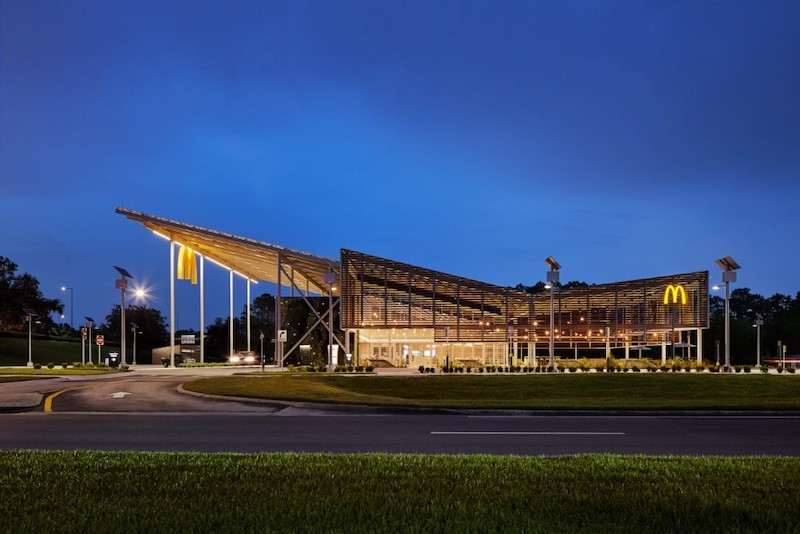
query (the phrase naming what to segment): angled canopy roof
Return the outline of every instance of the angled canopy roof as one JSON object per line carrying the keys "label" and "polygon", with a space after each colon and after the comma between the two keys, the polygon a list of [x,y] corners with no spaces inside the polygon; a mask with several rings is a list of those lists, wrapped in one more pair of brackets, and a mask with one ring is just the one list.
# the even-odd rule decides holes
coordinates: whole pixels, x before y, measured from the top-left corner
{"label": "angled canopy roof", "polygon": [[289,276],[293,277],[295,283],[299,288],[322,294],[328,291],[323,279],[324,274],[333,271],[339,273],[339,261],[251,239],[122,208],[116,208],[115,211],[131,220],[139,222],[152,231],[164,237],[191,248],[200,254],[251,279],[277,283],[279,258],[285,269],[281,279],[283,285],[289,285]]}

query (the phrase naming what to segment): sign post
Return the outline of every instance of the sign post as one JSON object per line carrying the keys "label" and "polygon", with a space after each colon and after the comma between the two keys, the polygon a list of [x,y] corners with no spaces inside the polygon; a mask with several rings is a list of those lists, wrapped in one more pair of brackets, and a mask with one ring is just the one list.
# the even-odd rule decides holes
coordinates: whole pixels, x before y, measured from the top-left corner
{"label": "sign post", "polygon": [[98,347],[98,357],[97,362],[99,366],[102,361],[102,347],[104,344],[104,336],[102,335],[97,335],[96,338],[96,343]]}
{"label": "sign post", "polygon": [[87,338],[87,330],[84,326],[81,329],[81,344],[82,352],[81,365],[85,365],[86,361],[85,360],[85,349]]}

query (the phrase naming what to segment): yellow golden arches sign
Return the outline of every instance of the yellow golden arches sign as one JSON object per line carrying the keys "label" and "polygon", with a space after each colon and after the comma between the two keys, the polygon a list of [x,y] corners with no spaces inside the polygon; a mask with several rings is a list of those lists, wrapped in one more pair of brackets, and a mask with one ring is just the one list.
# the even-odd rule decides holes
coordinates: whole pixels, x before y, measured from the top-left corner
{"label": "yellow golden arches sign", "polygon": [[177,278],[181,280],[190,280],[192,285],[197,283],[197,271],[194,251],[190,248],[185,246],[181,246],[178,257],[177,272]]}
{"label": "yellow golden arches sign", "polygon": [[686,293],[682,285],[677,285],[669,284],[666,289],[664,293],[663,303],[665,304],[674,303],[678,303],[679,299],[681,304],[684,305],[686,304]]}

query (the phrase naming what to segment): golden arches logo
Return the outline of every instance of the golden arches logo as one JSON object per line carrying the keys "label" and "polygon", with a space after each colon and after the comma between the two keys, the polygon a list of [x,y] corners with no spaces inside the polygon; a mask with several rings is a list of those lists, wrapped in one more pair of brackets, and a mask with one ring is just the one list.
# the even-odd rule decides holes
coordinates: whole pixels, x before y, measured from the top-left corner
{"label": "golden arches logo", "polygon": [[177,278],[181,280],[190,280],[192,284],[197,284],[197,271],[194,251],[190,248],[185,246],[181,246],[178,257],[177,274]]}
{"label": "golden arches logo", "polygon": [[685,305],[687,301],[686,297],[686,293],[682,285],[677,285],[669,284],[666,289],[664,293],[663,303],[666,304],[673,303],[678,303],[679,299],[681,304]]}

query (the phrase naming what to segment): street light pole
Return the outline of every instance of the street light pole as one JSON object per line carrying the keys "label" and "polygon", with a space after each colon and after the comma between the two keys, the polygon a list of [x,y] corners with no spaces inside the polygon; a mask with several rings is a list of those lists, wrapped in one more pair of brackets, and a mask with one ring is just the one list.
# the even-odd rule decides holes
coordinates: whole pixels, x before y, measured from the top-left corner
{"label": "street light pole", "polygon": [[760,367],[761,355],[761,340],[760,331],[763,324],[763,318],[761,314],[756,314],[756,318],[754,326],[756,327],[757,331],[757,367]]}
{"label": "street light pole", "polygon": [[[88,334],[88,338],[87,342],[88,344],[88,363],[92,364],[92,325],[94,321],[91,317],[85,316],[85,320],[87,321]],[[98,364],[99,362],[99,355],[98,357]]]}
{"label": "street light pole", "polygon": [[731,369],[730,362],[730,333],[729,284],[737,280],[736,270],[740,268],[739,264],[729,256],[715,261],[723,270],[722,275],[722,279],[725,284],[725,326],[724,330],[725,342],[725,371],[729,373]]}
{"label": "street light pole", "polygon": [[547,288],[549,285],[550,293],[550,325],[549,348],[549,360],[550,358],[549,370],[554,372],[555,368],[554,343],[554,298],[555,284],[559,283],[559,271],[561,267],[559,263],[551,256],[548,256],[544,261],[550,266],[550,270],[546,273],[547,279]]}
{"label": "street light pole", "polygon": [[121,290],[121,365],[126,365],[126,334],[125,303],[125,292],[127,288],[127,279],[133,279],[133,276],[126,270],[120,267],[114,266],[121,276],[121,279],[116,280],[115,287]]}
{"label": "street light pole", "polygon": [[61,291],[70,291],[70,328],[73,329],[74,309],[74,292],[72,287],[62,286]]}
{"label": "street light pole", "polygon": [[32,356],[32,318],[38,315],[33,310],[29,308],[24,308],[23,310],[26,315],[26,317],[28,324],[28,360],[27,367],[33,367]]}
{"label": "street light pole", "polygon": [[139,327],[137,323],[131,322],[131,326],[133,334],[133,351],[132,364],[136,366],[136,356],[137,352],[136,349],[136,345],[137,331]]}

